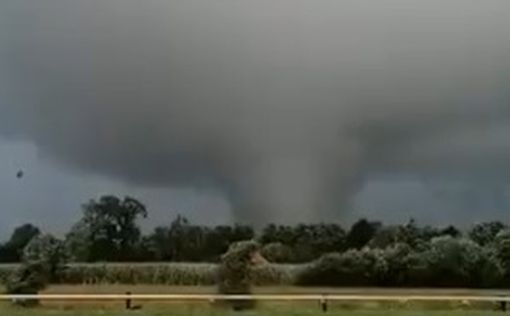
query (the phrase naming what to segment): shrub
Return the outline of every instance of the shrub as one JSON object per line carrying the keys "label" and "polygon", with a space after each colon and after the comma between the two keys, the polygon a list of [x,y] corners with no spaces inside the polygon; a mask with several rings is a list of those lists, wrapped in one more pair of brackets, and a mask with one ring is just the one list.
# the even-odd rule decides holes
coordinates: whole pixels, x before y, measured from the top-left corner
{"label": "shrub", "polygon": [[261,266],[256,266],[252,268],[251,273],[251,280],[252,284],[257,286],[278,285],[293,285],[296,281],[296,277],[302,269],[308,265],[305,264],[265,264]]}
{"label": "shrub", "polygon": [[418,286],[453,287],[488,287],[495,286],[501,278],[501,268],[498,262],[492,254],[481,247],[473,241],[461,238],[455,238],[448,236],[434,238],[427,249],[419,253],[415,253],[410,256],[410,284]]}
{"label": "shrub", "polygon": [[499,285],[502,278],[502,269],[494,253],[469,240],[446,236],[433,239],[425,251],[413,252],[407,244],[398,244],[382,249],[373,249],[351,250],[341,254],[337,253],[325,255],[298,273],[297,283],[303,285],[332,286],[422,286],[445,287],[494,287]]}
{"label": "shrub", "polygon": [[488,222],[482,223],[476,225],[468,232],[470,239],[482,246],[488,245],[493,242],[496,237],[500,232],[505,230],[507,227],[506,225],[500,222]]}
{"label": "shrub", "polygon": [[510,284],[510,230],[505,230],[498,233],[495,239],[494,246],[497,257],[500,261],[504,272],[504,282],[505,286]]}
{"label": "shrub", "polygon": [[[372,249],[350,250],[344,253],[333,253],[307,264],[267,264],[235,268],[242,271],[240,279],[246,291],[252,285],[288,285],[353,286],[469,287],[476,288],[498,287],[510,284],[510,232],[500,232],[494,242],[482,247],[471,240],[447,236],[437,237],[419,247],[412,247],[406,243],[397,243],[381,249]],[[171,263],[138,263],[72,264],[67,266],[65,270],[58,268],[52,281],[68,284],[154,284],[177,285],[214,285],[218,280],[218,276],[225,272],[226,260],[236,262],[233,258],[240,258],[241,262],[248,262],[252,259],[249,251],[242,250],[242,245],[248,249],[257,243],[248,242],[232,246],[230,254],[223,256],[223,264]],[[10,265],[0,265],[0,282],[5,283],[7,279],[13,279],[16,266]],[[45,255],[28,256],[25,258],[49,258]]]}
{"label": "shrub", "polygon": [[[7,292],[13,294],[36,294],[45,288],[52,281],[56,280],[63,266],[66,257],[63,250],[64,248],[63,243],[50,235],[46,235],[42,236],[38,235],[31,240],[25,248],[23,252],[23,262],[19,269],[7,280]],[[39,304],[37,300],[21,300],[14,303],[24,306],[31,306]]]}
{"label": "shrub", "polygon": [[7,283],[9,278],[14,274],[19,265],[15,264],[0,264],[0,284],[5,284]]}
{"label": "shrub", "polygon": [[49,282],[54,282],[58,281],[60,275],[65,269],[68,257],[64,243],[60,240],[50,235],[38,235],[32,239],[24,249],[22,258],[23,264],[32,265],[40,265],[44,271]]}
{"label": "shrub", "polygon": [[265,258],[271,262],[280,263],[288,263],[294,261],[294,256],[292,248],[279,242],[274,242],[276,243],[271,243],[266,245],[261,249],[261,253]]}
{"label": "shrub", "polygon": [[395,226],[388,226],[390,227],[385,227],[376,232],[373,238],[369,241],[368,246],[371,248],[379,248],[383,249],[388,247],[398,242],[402,233],[401,232],[401,227]]}
{"label": "shrub", "polygon": [[[218,289],[221,294],[250,294],[251,290],[252,274],[251,268],[259,248],[259,244],[254,241],[243,241],[232,245],[225,255],[222,256],[222,260],[219,268],[218,281]],[[240,310],[249,309],[254,307],[254,301],[231,301],[230,303],[234,310]]]}
{"label": "shrub", "polygon": [[333,253],[325,255],[300,272],[297,278],[297,283],[302,285],[333,286],[364,286],[375,285],[379,283],[379,276],[385,274],[388,269],[387,263],[385,261],[382,250],[377,250],[366,248],[360,250],[350,250],[344,253]]}
{"label": "shrub", "polygon": [[[36,294],[45,288],[49,282],[49,280],[46,273],[47,271],[43,264],[39,263],[25,263],[7,280],[6,289],[7,293],[12,294]],[[15,304],[26,307],[38,305],[38,300],[32,300],[19,300],[14,302]]]}
{"label": "shrub", "polygon": [[410,255],[412,251],[411,247],[405,243],[397,243],[386,248],[380,252],[385,265],[384,271],[378,271],[381,273],[378,277],[378,285],[385,286],[403,286],[407,284],[410,265]]}

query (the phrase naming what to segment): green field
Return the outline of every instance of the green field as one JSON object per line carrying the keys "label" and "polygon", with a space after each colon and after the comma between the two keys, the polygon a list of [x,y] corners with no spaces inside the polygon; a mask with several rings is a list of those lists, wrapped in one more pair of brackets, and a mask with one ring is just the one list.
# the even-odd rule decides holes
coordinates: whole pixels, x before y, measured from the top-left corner
{"label": "green field", "polygon": [[287,307],[283,308],[264,308],[256,311],[240,312],[233,312],[224,310],[196,308],[171,307],[164,309],[132,311],[92,309],[69,310],[47,309],[37,309],[27,310],[15,308],[0,308],[0,315],[19,316],[100,316],[125,316],[129,315],[138,316],[204,316],[221,316],[225,315],[258,316],[311,316],[320,315],[343,316],[445,316],[480,316],[503,315],[503,312],[493,311],[428,311],[424,310],[420,311],[398,311],[384,310],[380,311],[368,310],[335,310],[324,313],[316,309],[304,309]]}
{"label": "green field", "polygon": [[[471,303],[465,302],[405,302],[396,300],[387,302],[330,302],[328,313],[322,313],[318,302],[259,302],[257,310],[240,313],[235,313],[207,302],[161,302],[134,301],[132,305],[141,305],[142,309],[135,311],[124,311],[124,301],[83,301],[79,302],[67,301],[43,301],[40,307],[33,309],[23,309],[7,303],[0,304],[0,315],[17,316],[84,316],[88,315],[119,316],[129,315],[140,316],[156,316],[171,315],[212,316],[234,315],[259,316],[299,316],[327,315],[340,316],[423,316],[427,315],[438,316],[464,316],[503,315],[496,302]],[[427,295],[508,295],[508,291],[494,290],[444,289],[392,289],[370,288],[314,288],[278,286],[280,287],[254,287],[254,293],[292,294],[357,294],[374,295],[378,294],[399,296],[412,294]],[[52,285],[43,293],[50,294],[121,294],[129,291],[135,294],[162,294],[167,293],[178,294],[198,294],[215,293],[217,289],[213,286],[174,286],[152,285],[94,285]]]}

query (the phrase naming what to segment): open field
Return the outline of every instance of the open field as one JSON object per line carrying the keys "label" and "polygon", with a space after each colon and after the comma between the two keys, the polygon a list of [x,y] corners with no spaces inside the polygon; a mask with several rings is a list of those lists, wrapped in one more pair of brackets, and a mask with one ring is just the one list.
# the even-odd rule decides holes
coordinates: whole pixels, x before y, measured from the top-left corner
{"label": "open field", "polygon": [[[505,290],[501,289],[488,290],[470,289],[446,289],[408,288],[385,288],[363,287],[311,287],[289,286],[256,286],[251,289],[254,294],[335,294],[358,295],[394,295],[398,297],[400,295],[438,295],[495,296],[501,295],[510,296],[510,289]],[[217,290],[215,286],[183,286],[139,284],[135,285],[129,284],[100,284],[62,285],[52,285],[40,294],[122,294],[129,292],[136,294],[216,294]],[[3,288],[0,284],[0,292],[3,292]]]}
{"label": "open field", "polygon": [[493,311],[431,311],[423,310],[419,311],[405,310],[383,310],[379,311],[373,310],[334,310],[324,313],[316,309],[308,309],[287,307],[281,308],[266,308],[255,311],[238,313],[224,310],[195,308],[191,307],[178,307],[163,309],[155,309],[135,311],[109,310],[72,310],[40,309],[26,310],[15,308],[0,308],[0,315],[19,316],[114,316],[198,316],[231,316],[235,315],[258,316],[316,316],[320,315],[343,316],[480,316],[505,315],[501,312]]}
{"label": "open field", "polygon": [[[259,294],[353,294],[376,295],[478,295],[510,295],[510,290],[503,290],[499,289],[491,290],[467,289],[446,289],[408,288],[385,288],[363,287],[311,287],[289,286],[256,286],[252,288],[253,293]],[[81,285],[52,285],[42,293],[51,294],[120,294],[127,292],[135,294],[216,294],[216,286],[180,286],[158,285],[149,285],[139,284],[135,285],[123,284],[96,284],[90,285],[85,284]]]}
{"label": "open field", "polygon": [[[68,264],[65,272],[60,275],[59,283],[76,285],[85,284],[143,284],[189,286],[208,286],[216,284],[217,264],[207,263],[184,263],[162,262],[153,262],[151,263],[102,263]],[[297,273],[307,265],[291,264],[270,264],[253,270],[253,281],[255,285],[294,285]],[[0,264],[0,284],[13,274],[19,266],[18,264]]]}
{"label": "open field", "polygon": [[[426,295],[440,296],[444,295],[489,296],[509,295],[510,291],[494,290],[443,289],[392,289],[370,288],[315,288],[279,286],[277,287],[255,287],[253,292],[257,294],[329,294],[362,295],[366,296],[379,295],[395,296],[396,300],[383,302],[372,301],[342,302],[328,302],[328,315],[343,315],[376,316],[383,315],[394,316],[436,315],[440,316],[455,315],[492,315],[500,315],[498,302],[426,301],[410,301],[398,300],[401,295]],[[107,316],[128,315],[146,316],[167,315],[178,315],[182,316],[191,315],[210,315],[215,316],[235,314],[227,310],[221,309],[207,301],[197,302],[169,301],[139,301],[133,300],[133,305],[142,305],[142,311],[124,311],[124,301],[43,301],[41,307],[33,310],[26,310],[14,308],[7,303],[0,304],[0,315],[39,316],[53,315],[60,316],[103,315]],[[177,286],[141,285],[53,285],[41,294],[122,294],[128,292],[135,294],[214,294],[217,290],[211,286]],[[271,302],[259,302],[257,311],[246,312],[240,315],[323,315],[318,301],[284,302],[275,301]]]}

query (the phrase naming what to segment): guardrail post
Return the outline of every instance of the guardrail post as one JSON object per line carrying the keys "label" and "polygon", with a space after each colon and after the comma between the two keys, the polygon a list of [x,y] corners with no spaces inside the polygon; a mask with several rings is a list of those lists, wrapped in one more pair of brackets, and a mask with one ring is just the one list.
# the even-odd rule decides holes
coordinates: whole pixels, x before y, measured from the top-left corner
{"label": "guardrail post", "polygon": [[324,313],[328,311],[328,304],[327,300],[325,296],[322,296],[321,301],[320,299],[320,304],[321,308]]}
{"label": "guardrail post", "polygon": [[506,312],[507,308],[507,302],[505,301],[500,301],[500,308],[502,312]]}
{"label": "guardrail post", "polygon": [[[131,298],[127,298],[125,302],[125,307],[127,310],[131,310],[132,308],[132,303]],[[131,292],[126,292],[126,295],[130,296],[131,294]]]}

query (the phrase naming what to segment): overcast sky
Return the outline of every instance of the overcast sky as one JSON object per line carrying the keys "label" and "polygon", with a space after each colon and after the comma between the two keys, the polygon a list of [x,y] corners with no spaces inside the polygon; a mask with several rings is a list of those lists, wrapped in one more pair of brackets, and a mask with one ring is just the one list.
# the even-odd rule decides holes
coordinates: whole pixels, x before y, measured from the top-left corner
{"label": "overcast sky", "polygon": [[[2,140],[0,144],[0,154],[2,158],[2,164],[0,168],[0,205],[2,212],[2,220],[0,224],[0,237],[5,238],[18,225],[30,222],[41,226],[45,230],[62,235],[66,230],[81,217],[81,205],[93,198],[97,198],[103,194],[116,194],[120,196],[130,195],[140,199],[148,205],[150,212],[149,218],[143,222],[146,230],[156,225],[168,223],[178,214],[186,215],[195,222],[203,224],[222,224],[230,221],[229,205],[221,195],[210,191],[204,192],[198,192],[192,189],[174,189],[162,187],[156,187],[148,188],[131,185],[105,177],[67,170],[40,157],[35,146],[25,142],[13,142]],[[17,179],[16,172],[22,169],[25,173],[23,179]]]}
{"label": "overcast sky", "polygon": [[[16,226],[29,222],[36,224],[45,230],[61,235],[65,233],[70,226],[78,220],[81,214],[80,205],[92,198],[96,198],[103,194],[131,195],[140,199],[149,206],[149,218],[142,222],[146,231],[155,226],[168,223],[178,214],[185,214],[195,223],[211,225],[229,223],[233,222],[228,201],[218,192],[205,190],[134,186],[106,177],[77,172],[41,158],[35,146],[26,142],[13,142],[4,140],[0,141],[0,154],[2,161],[0,168],[0,203],[2,218],[0,225],[0,238],[6,239]],[[400,178],[398,179],[374,179],[368,182],[357,195],[350,212],[338,217],[338,221],[346,226],[361,217],[385,221],[389,223],[402,223],[413,217],[423,224],[445,225],[451,223],[466,227],[476,222],[498,219],[509,220],[508,204],[510,200],[510,192],[504,185],[490,188],[470,183],[428,183],[427,179]],[[16,179],[16,174],[19,169],[24,169],[25,175],[22,179]]]}
{"label": "overcast sky", "polygon": [[[145,227],[169,222],[179,211],[198,223],[245,222],[261,224],[271,221],[287,222],[332,220],[347,223],[362,216],[399,223],[413,217],[424,223],[452,223],[464,225],[487,219],[507,219],[509,196],[510,123],[510,2],[493,0],[384,0],[380,1],[280,0],[177,0],[173,1],[97,0],[22,0],[0,2],[0,236],[6,236],[15,225],[29,221],[61,234],[79,217],[81,204],[102,194],[133,195],[149,205],[151,216]],[[23,179],[15,179],[18,169],[26,171]]]}

